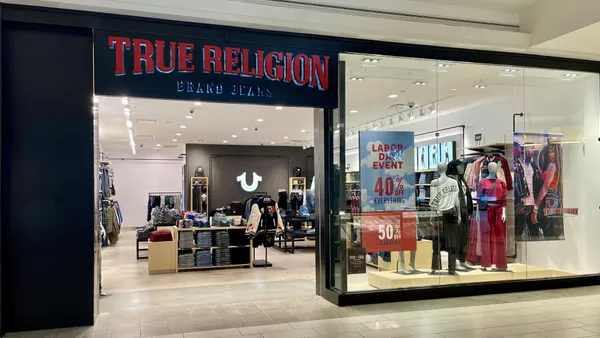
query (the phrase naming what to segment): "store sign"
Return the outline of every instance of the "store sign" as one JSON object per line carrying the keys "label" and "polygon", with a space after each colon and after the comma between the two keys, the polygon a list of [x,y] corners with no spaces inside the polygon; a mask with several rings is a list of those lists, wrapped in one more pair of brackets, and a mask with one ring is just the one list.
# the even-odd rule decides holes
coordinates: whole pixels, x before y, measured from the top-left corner
{"label": "store sign", "polygon": [[126,96],[205,101],[300,106],[331,108],[337,107],[337,78],[338,58],[336,53],[280,47],[260,46],[238,43],[134,34],[96,30],[94,38],[95,88],[96,95]]}
{"label": "store sign", "polygon": [[360,175],[361,199],[361,212],[399,210],[415,210],[415,181],[414,158],[414,132],[378,131],[360,131],[359,136]]}
{"label": "store sign", "polygon": [[366,273],[366,250],[363,248],[348,248],[348,259],[347,268],[348,274],[362,274]]}
{"label": "store sign", "polygon": [[237,177],[236,180],[241,183],[240,184],[243,190],[247,192],[253,192],[257,189],[259,184],[262,180],[262,177],[253,172],[253,178],[252,183],[248,186],[246,179],[246,172],[244,172],[244,173]]}
{"label": "store sign", "polygon": [[417,234],[416,211],[397,211],[395,212],[371,212],[363,213],[359,216],[362,232],[362,247],[368,252],[378,252],[407,251],[416,250],[417,246]]}

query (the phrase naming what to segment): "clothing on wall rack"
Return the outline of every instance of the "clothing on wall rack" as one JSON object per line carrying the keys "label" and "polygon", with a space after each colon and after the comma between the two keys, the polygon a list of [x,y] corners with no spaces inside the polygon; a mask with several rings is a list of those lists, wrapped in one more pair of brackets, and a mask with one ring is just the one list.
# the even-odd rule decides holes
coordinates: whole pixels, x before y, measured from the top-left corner
{"label": "clothing on wall rack", "polygon": [[174,209],[182,212],[183,203],[182,205],[182,196],[181,192],[148,192],[147,213],[147,221],[151,220],[152,211],[155,207],[159,207],[166,206],[170,209]]}

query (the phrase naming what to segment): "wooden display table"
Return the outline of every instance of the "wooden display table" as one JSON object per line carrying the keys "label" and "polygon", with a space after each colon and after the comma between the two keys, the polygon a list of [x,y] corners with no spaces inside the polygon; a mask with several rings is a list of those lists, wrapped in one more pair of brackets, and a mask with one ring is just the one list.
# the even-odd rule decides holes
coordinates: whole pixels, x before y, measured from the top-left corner
{"label": "wooden display table", "polygon": [[163,242],[148,242],[148,268],[149,274],[175,273],[177,269],[177,249],[175,241],[167,241]]}
{"label": "wooden display table", "polygon": [[[432,240],[422,240],[417,242],[417,248],[416,252],[415,265],[417,269],[423,269],[421,270],[431,269],[432,258],[433,254]],[[399,255],[403,253],[405,256],[405,262],[407,269],[411,269],[409,265],[410,263],[410,251],[405,251],[401,252],[391,252],[391,262],[386,262],[380,257],[378,257],[378,267],[379,271],[396,271],[399,260]]]}

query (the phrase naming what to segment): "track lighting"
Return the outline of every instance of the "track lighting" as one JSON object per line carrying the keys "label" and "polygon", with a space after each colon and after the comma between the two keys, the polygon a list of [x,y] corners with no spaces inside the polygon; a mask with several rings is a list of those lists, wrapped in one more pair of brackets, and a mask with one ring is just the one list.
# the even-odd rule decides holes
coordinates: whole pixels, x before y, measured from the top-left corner
{"label": "track lighting", "polygon": [[409,120],[413,120],[415,116],[414,117],[414,113],[412,109],[411,109],[408,114],[409,118]]}
{"label": "track lighting", "polygon": [[420,114],[419,112],[420,116],[425,116],[424,108],[422,107],[420,107]]}
{"label": "track lighting", "polygon": [[402,114],[399,114],[398,122],[399,120],[399,122],[403,122],[404,120],[404,118]]}
{"label": "track lighting", "polygon": [[435,114],[437,111],[437,109],[436,109],[434,104],[432,103],[429,107],[430,112],[431,114]]}
{"label": "track lighting", "polygon": [[380,122],[380,127],[384,127],[384,122],[382,119]]}
{"label": "track lighting", "polygon": [[392,125],[394,124],[393,118],[391,117],[390,116],[389,124]]}

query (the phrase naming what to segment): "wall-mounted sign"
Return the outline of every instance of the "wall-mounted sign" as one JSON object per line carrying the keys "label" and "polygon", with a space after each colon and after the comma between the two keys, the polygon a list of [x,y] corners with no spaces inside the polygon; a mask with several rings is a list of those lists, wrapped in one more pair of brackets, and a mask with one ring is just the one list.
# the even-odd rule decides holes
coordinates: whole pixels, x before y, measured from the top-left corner
{"label": "wall-mounted sign", "polygon": [[244,172],[236,178],[236,180],[241,183],[240,184],[243,190],[247,192],[253,192],[257,190],[259,184],[262,180],[262,177],[253,172],[252,184],[247,184],[246,176],[246,172]]}
{"label": "wall-mounted sign", "polygon": [[337,80],[338,58],[336,53],[257,45],[131,33],[96,30],[94,36],[95,95],[146,97],[171,99],[317,107],[330,108],[337,107]]}
{"label": "wall-mounted sign", "polygon": [[473,135],[475,136],[475,140],[476,142],[480,142],[482,139],[482,134],[480,133]]}
{"label": "wall-mounted sign", "polygon": [[414,132],[397,131],[360,131],[359,136],[360,177],[361,197],[361,212],[374,211],[399,210],[414,209],[415,201],[414,147]]}

